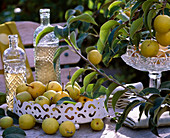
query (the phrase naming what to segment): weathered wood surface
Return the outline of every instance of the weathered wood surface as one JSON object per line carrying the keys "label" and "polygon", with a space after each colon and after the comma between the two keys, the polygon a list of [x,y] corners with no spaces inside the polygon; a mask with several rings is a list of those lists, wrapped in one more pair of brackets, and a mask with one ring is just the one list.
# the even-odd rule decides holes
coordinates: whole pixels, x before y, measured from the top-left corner
{"label": "weathered wood surface", "polygon": [[[32,45],[33,43],[33,35],[35,30],[40,24],[35,22],[29,21],[17,21],[16,24],[19,34],[21,35],[21,39],[24,46]],[[62,26],[66,23],[57,23],[53,24],[50,24],[53,26],[60,25]]]}

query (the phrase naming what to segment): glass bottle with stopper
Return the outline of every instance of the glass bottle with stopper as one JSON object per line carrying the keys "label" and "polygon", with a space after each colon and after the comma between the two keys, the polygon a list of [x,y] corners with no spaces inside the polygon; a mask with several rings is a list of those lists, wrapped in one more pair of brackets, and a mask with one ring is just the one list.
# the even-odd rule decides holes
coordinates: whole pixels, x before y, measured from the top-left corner
{"label": "glass bottle with stopper", "polygon": [[6,99],[8,107],[8,108],[12,110],[13,108],[13,99],[15,95],[16,97],[16,89],[20,84],[25,83],[26,83],[26,67],[25,63],[26,57],[25,51],[22,48],[18,47],[18,35],[10,35],[8,36],[9,40],[9,48],[6,49],[3,54],[4,72],[6,86],[6,90],[7,94]]}
{"label": "glass bottle with stopper", "polygon": [[50,23],[50,9],[40,9],[40,19],[41,23],[39,27],[35,30],[33,38],[34,52],[35,70],[36,81],[40,81],[45,84],[46,84],[50,81],[56,81],[60,82],[60,64],[59,59],[57,60],[56,65],[56,71],[54,68],[53,63],[53,59],[55,52],[57,49],[59,45],[59,40],[54,34],[54,32],[49,33],[44,36],[39,42],[37,46],[35,41],[38,34],[45,28],[49,26],[51,26]]}

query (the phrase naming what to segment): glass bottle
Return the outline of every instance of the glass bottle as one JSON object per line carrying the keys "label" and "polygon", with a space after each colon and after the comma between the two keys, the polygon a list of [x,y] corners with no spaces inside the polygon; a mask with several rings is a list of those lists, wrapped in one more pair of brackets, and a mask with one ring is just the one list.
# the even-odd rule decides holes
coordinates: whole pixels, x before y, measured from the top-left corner
{"label": "glass bottle", "polygon": [[45,27],[50,26],[50,9],[40,9],[40,19],[41,23],[39,27],[35,30],[33,38],[34,52],[35,71],[36,80],[39,81],[40,81],[45,84],[46,84],[50,81],[52,81],[54,80],[59,82],[60,84],[60,64],[59,60],[57,60],[56,65],[56,70],[54,70],[53,63],[53,59],[55,52],[57,49],[59,45],[59,40],[54,34],[54,32],[49,33],[44,36],[40,41],[36,47],[35,42],[36,37]]}
{"label": "glass bottle", "polygon": [[20,83],[26,83],[26,64],[25,66],[26,55],[23,49],[19,47],[18,46],[18,35],[10,35],[8,36],[9,40],[9,48],[6,49],[3,54],[4,72],[6,86],[6,90],[7,94],[6,99],[8,107],[8,108],[12,110],[13,108],[13,99],[15,95],[16,97],[16,89]]}

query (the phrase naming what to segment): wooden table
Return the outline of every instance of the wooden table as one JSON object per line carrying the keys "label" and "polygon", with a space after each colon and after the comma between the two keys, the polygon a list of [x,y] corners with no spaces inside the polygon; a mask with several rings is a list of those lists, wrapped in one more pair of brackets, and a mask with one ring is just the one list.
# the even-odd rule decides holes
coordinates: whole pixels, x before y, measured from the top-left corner
{"label": "wooden table", "polygon": [[[115,126],[116,124],[112,122],[110,122],[110,118],[108,117],[107,117],[103,119],[105,123],[105,126],[103,130],[97,132],[92,130],[89,123],[80,125],[80,129],[76,131],[73,137],[74,138],[156,138],[156,137],[154,134],[153,135],[149,129],[144,129],[134,130],[130,128],[123,126],[116,134],[115,130]],[[56,138],[62,137],[59,131],[57,131],[57,133],[53,135],[49,135],[45,134],[41,128],[41,125],[36,125],[33,129],[29,130],[25,130],[27,136],[25,137],[28,138]],[[162,138],[170,138],[170,127],[162,127],[157,130]],[[109,108],[109,114],[113,115],[113,109]],[[0,130],[0,134],[1,136],[3,131],[1,128]]]}

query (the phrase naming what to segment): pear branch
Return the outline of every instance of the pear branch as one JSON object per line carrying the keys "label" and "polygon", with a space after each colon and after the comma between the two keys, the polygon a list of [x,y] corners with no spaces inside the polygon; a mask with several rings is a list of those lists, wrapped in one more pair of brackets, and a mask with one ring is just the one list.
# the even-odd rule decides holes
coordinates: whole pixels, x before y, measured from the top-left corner
{"label": "pear branch", "polygon": [[123,87],[124,89],[133,93],[139,97],[142,98],[147,101],[151,103],[152,104],[154,103],[149,99],[145,97],[140,95],[131,89],[130,89],[126,87],[120,83],[115,79],[110,78],[104,73],[103,73],[98,69],[97,69],[95,65],[94,65],[86,58],[77,50],[69,39],[67,39],[66,43],[68,41],[71,45],[71,46],[74,50],[76,54],[77,54],[85,61],[89,64],[90,64],[91,67],[99,74],[105,77],[106,79],[107,77],[107,81],[108,80],[115,83],[116,84]]}

